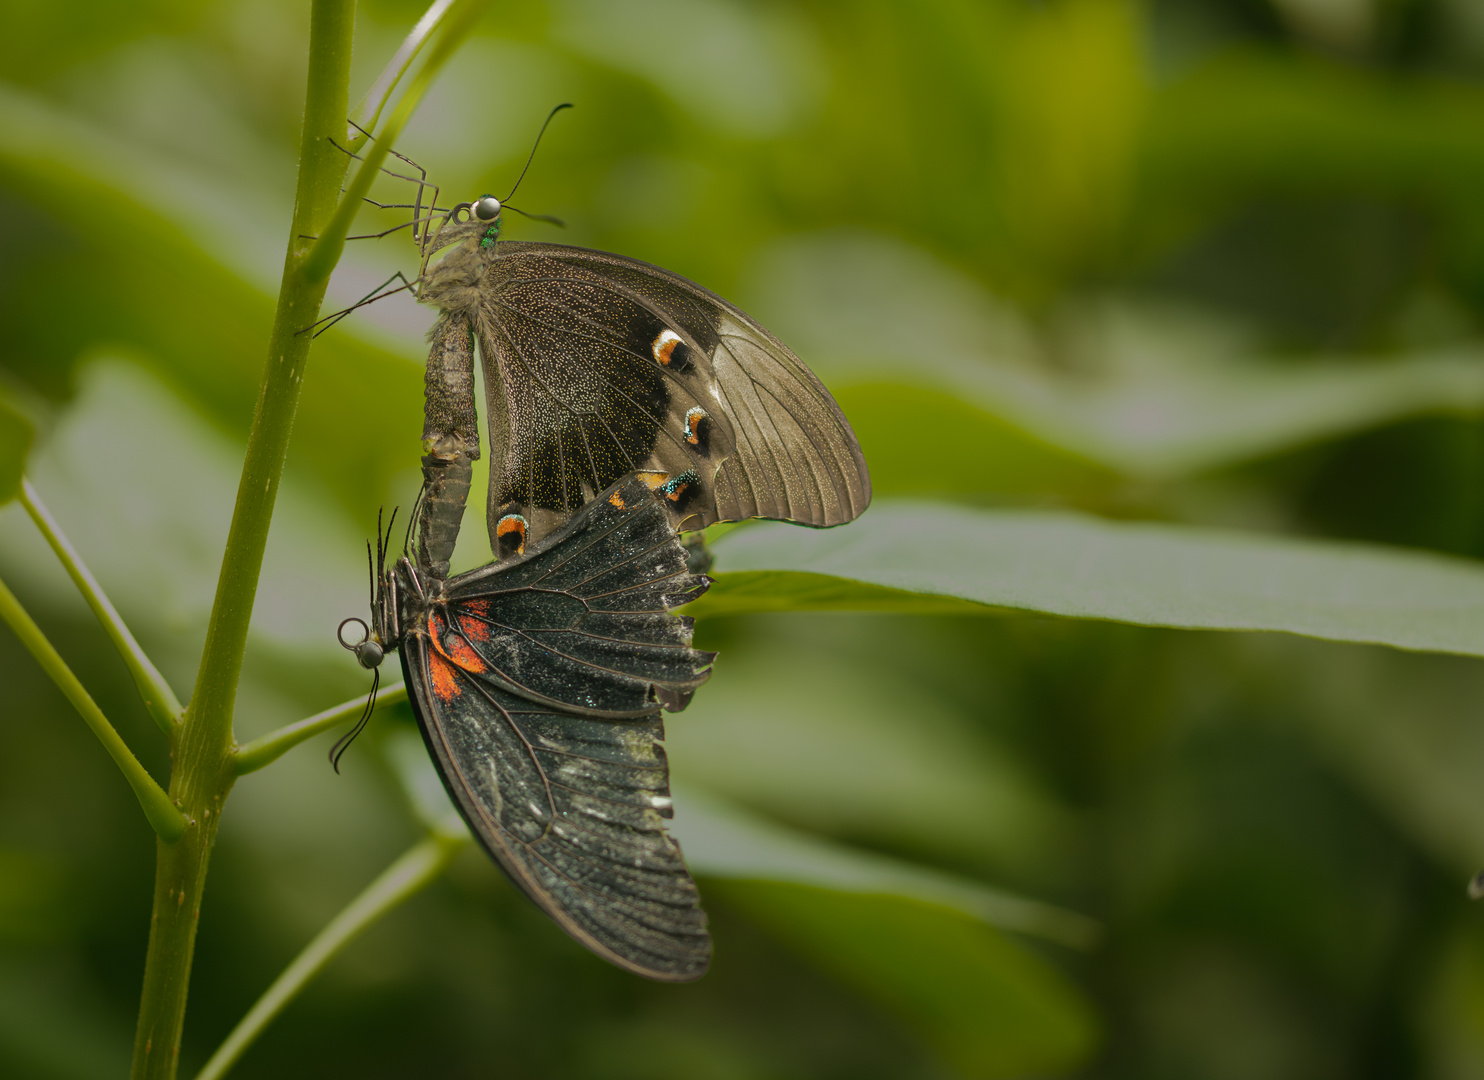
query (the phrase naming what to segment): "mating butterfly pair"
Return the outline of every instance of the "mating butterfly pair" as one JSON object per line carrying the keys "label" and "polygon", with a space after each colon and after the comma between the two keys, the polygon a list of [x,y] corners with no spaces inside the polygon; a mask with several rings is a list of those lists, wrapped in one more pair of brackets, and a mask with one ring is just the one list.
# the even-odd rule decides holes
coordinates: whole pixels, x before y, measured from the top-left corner
{"label": "mating butterfly pair", "polygon": [[[414,557],[378,567],[372,631],[352,647],[365,667],[399,646],[413,710],[445,787],[481,844],[521,888],[572,936],[609,961],[651,978],[683,982],[703,974],[711,951],[696,888],[663,824],[671,813],[660,710],[681,710],[709,673],[712,655],[691,649],[691,622],[669,611],[706,591],[709,579],[689,572],[677,531],[753,516],[824,527],[854,520],[870,502],[870,480],[859,445],[834,400],[803,363],[766,330],[732,305],[677,275],[624,257],[561,245],[499,241],[501,202],[489,196],[456,206],[417,236],[423,257],[416,295],[442,312],[430,338],[425,404],[424,485],[414,523]],[[487,517],[494,564],[448,579],[448,570],[479,444],[472,375],[476,343],[484,364],[492,462]]]}

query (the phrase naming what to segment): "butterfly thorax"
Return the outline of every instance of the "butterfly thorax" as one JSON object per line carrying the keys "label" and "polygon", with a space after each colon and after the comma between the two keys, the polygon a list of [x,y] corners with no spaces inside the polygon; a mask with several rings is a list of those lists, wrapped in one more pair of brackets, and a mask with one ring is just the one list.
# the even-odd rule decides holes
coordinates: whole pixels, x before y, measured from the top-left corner
{"label": "butterfly thorax", "polygon": [[479,283],[496,258],[499,222],[469,221],[447,224],[432,237],[425,250],[425,258],[430,258],[439,251],[445,252],[436,264],[424,267],[418,286],[417,299],[449,313],[472,315],[480,304]]}

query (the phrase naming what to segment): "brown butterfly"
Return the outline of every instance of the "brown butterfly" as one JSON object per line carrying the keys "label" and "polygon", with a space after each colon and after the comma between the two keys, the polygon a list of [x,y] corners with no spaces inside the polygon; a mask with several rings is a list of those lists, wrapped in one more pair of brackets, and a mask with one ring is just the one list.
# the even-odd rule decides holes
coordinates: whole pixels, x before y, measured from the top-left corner
{"label": "brown butterfly", "polygon": [[[455,206],[420,236],[424,264],[416,286],[417,299],[442,311],[432,333],[429,386],[465,382],[455,368],[465,367],[472,401],[472,358],[476,341],[484,366],[492,461],[487,518],[492,549],[502,558],[521,552],[570,520],[584,504],[624,475],[635,472],[660,493],[680,531],[757,516],[819,527],[847,523],[863,513],[872,496],[869,475],[858,441],[834,399],[803,362],[766,329],[727,301],[678,275],[634,259],[573,246],[499,240],[502,203],[489,195]],[[462,454],[479,454],[472,412],[453,400],[442,415],[429,411],[428,449],[443,440]]]}

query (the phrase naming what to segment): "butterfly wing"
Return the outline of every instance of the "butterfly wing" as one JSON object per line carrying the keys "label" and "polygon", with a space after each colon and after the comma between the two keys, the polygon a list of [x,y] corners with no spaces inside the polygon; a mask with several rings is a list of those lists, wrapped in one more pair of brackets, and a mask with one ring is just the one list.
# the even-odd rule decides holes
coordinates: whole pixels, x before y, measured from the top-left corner
{"label": "butterfly wing", "polygon": [[706,590],[707,579],[686,573],[684,551],[654,493],[632,475],[604,491],[540,551],[519,561],[460,576],[413,621],[401,645],[404,675],[425,741],[449,794],[484,847],[519,886],[572,936],[612,962],[655,980],[684,981],[700,977],[709,962],[710,941],[695,885],[663,823],[672,815],[660,707],[680,708],[708,674],[713,655],[690,649],[691,622],[668,611]]}
{"label": "butterfly wing", "polygon": [[504,241],[480,286],[481,304],[474,320],[485,364],[492,454],[489,523],[496,554],[511,554],[500,529],[518,520],[527,544],[557,530],[592,496],[631,470],[649,474],[679,526],[690,531],[718,521],[760,516],[823,527],[853,520],[870,502],[870,478],[855,435],[825,387],[779,340],[734,306],[676,274],[621,256],[561,245]]}
{"label": "butterfly wing", "polygon": [[637,974],[665,981],[687,981],[703,975],[709,962],[710,940],[697,889],[663,823],[671,814],[663,726],[658,712],[628,720],[594,719],[528,700],[470,676],[432,649],[424,635],[403,644],[403,667],[425,742],[450,795],[474,834],[511,879],[570,935],[604,958]]}
{"label": "butterfly wing", "polygon": [[447,588],[448,603],[431,609],[425,631],[432,649],[467,677],[534,700],[576,712],[609,717],[641,716],[661,704],[672,710],[684,707],[693,691],[709,677],[713,654],[690,649],[692,620],[670,614],[670,609],[700,596],[710,580],[687,572],[686,553],[654,492],[631,475],[607,489],[538,552],[514,563],[496,564],[453,578]]}

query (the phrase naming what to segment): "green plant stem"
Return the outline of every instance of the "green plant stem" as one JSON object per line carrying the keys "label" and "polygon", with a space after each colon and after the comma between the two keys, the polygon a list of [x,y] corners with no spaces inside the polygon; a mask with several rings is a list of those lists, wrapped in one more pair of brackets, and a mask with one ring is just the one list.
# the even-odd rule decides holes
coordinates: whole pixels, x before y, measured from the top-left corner
{"label": "green plant stem", "polygon": [[428,58],[406,91],[384,127],[364,155],[361,165],[325,227],[317,232],[317,237],[303,264],[302,271],[308,281],[325,281],[340,258],[350,226],[368,194],[389,151],[438,72],[472,30],[488,4],[488,0],[455,0],[443,20],[443,31]]}
{"label": "green plant stem", "polygon": [[45,506],[28,480],[22,479],[19,500],[45,538],[100,622],[121,656],[151,717],[167,736],[173,735],[180,720],[183,708],[168,683],[141,648],[95,578]]}
{"label": "green plant stem", "polygon": [[[365,708],[365,697],[361,696],[269,733],[237,747],[233,760],[234,773],[239,776],[261,769],[304,741],[354,718]],[[406,701],[407,693],[404,684],[393,684],[378,693],[373,712]]]}
{"label": "green plant stem", "polygon": [[119,767],[136,795],[147,818],[164,843],[177,841],[186,830],[187,821],[160,785],[150,776],[46,637],[5,584],[0,581],[0,615],[73,705]]}
{"label": "green plant stem", "polygon": [[357,106],[352,116],[357,126],[347,132],[347,148],[354,151],[364,144],[368,136],[366,132],[373,130],[395,87],[431,36],[442,24],[454,0],[435,0],[412,30]]}
{"label": "green plant stem", "polygon": [[298,955],[252,1007],[198,1074],[197,1080],[220,1080],[258,1036],[330,961],[362,932],[439,877],[456,855],[469,841],[469,833],[437,830],[406,852],[345,908]]}
{"label": "green plant stem", "polygon": [[355,7],[353,0],[314,0],[311,8],[308,76],[295,205],[281,286],[265,367],[197,680],[175,742],[171,792],[193,825],[175,845],[158,844],[152,920],[131,1075],[135,1080],[173,1080],[177,1068],[191,966],[207,864],[223,803],[233,783],[233,708],[261,565],[311,339],[303,330],[317,319],[329,275],[311,279],[301,272],[308,243],[301,237],[319,233],[333,213],[348,160],[329,140],[344,132]]}

